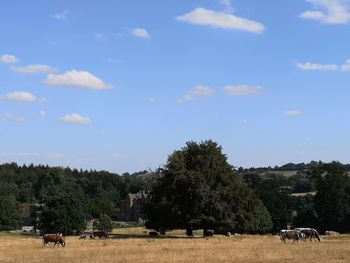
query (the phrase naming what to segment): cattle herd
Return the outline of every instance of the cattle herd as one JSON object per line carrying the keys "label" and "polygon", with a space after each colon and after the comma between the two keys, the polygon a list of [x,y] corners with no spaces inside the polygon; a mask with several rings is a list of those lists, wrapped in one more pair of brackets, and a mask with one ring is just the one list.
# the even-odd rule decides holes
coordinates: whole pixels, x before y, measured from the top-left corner
{"label": "cattle herd", "polygon": [[[320,236],[317,230],[312,228],[296,228],[293,230],[280,230],[279,235],[282,243],[286,243],[286,240],[293,240],[293,244],[296,241],[304,241],[309,240],[321,241]],[[66,243],[65,239],[61,232],[56,234],[45,234],[42,239],[43,245],[44,247],[48,247],[49,243],[54,243],[54,247],[57,245],[58,248],[61,244],[61,247],[65,247]],[[92,234],[88,237],[91,239],[99,238],[97,239],[105,239],[109,238],[108,233],[103,231],[96,231]],[[78,239],[86,239],[88,235],[81,235]],[[149,233],[151,237],[156,234],[153,233],[158,233],[153,231]],[[230,236],[229,234],[225,236]],[[330,232],[332,231],[327,231]]]}
{"label": "cattle herd", "polygon": [[311,242],[313,240],[321,242],[320,236],[317,230],[312,228],[296,228],[293,230],[281,230],[279,233],[281,240],[284,243],[286,243],[286,239],[290,239],[294,241],[293,242],[301,240],[306,241],[308,238]]}

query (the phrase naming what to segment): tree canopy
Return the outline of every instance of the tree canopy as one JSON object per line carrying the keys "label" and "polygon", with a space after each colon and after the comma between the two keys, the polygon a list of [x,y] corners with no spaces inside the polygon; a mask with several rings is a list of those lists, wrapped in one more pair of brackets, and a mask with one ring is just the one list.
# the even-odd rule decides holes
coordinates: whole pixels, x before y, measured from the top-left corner
{"label": "tree canopy", "polygon": [[169,158],[166,165],[156,173],[155,183],[151,193],[147,214],[148,218],[147,227],[157,229],[161,228],[170,229],[180,228],[185,229],[213,229],[220,232],[229,231],[252,233],[262,233],[270,230],[272,226],[270,215],[262,203],[248,186],[239,179],[232,166],[227,161],[227,157],[222,152],[222,147],[210,140],[199,143],[189,141],[183,149],[174,152]]}

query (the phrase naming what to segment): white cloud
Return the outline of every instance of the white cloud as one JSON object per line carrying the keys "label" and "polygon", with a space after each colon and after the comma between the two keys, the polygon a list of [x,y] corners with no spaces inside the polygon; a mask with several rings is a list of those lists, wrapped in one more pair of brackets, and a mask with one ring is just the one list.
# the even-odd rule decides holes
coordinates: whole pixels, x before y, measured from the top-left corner
{"label": "white cloud", "polygon": [[46,85],[53,86],[60,86],[77,87],[90,89],[99,90],[109,89],[113,87],[112,85],[107,83],[90,73],[86,71],[82,71],[73,70],[69,71],[68,71],[63,74],[59,75],[55,74],[49,74],[44,82]]}
{"label": "white cloud", "polygon": [[38,64],[34,64],[36,65],[30,65],[23,67],[11,67],[11,70],[18,73],[27,74],[47,73],[53,73],[57,71],[58,70],[48,65]]}
{"label": "white cloud", "polygon": [[136,28],[132,30],[132,34],[138,37],[143,38],[150,38],[150,34],[147,32],[148,31],[142,28]]}
{"label": "white cloud", "polygon": [[327,71],[336,71],[338,70],[338,66],[335,64],[316,64],[308,62],[306,63],[297,63],[297,67],[300,69],[305,70],[310,70]]}
{"label": "white cloud", "polygon": [[59,153],[52,153],[48,154],[48,157],[51,159],[63,159],[64,157],[64,155]]}
{"label": "white cloud", "polygon": [[177,100],[177,102],[181,104],[187,102],[191,102],[195,97],[202,96],[211,96],[214,92],[214,90],[208,87],[202,86],[198,86],[196,87],[185,95],[186,96],[182,99]]}
{"label": "white cloud", "polygon": [[341,71],[346,72],[350,71],[350,59],[349,59],[345,62],[346,63],[341,66]]}
{"label": "white cloud", "polygon": [[186,22],[197,25],[209,26],[227,29],[231,29],[242,30],[255,33],[262,33],[265,29],[264,25],[255,21],[236,16],[232,14],[210,10],[203,8],[199,7],[188,13],[181,16],[176,17],[177,20]]}
{"label": "white cloud", "polygon": [[294,116],[298,116],[303,114],[303,112],[299,110],[288,110],[290,111],[286,111],[284,114],[287,116],[291,116],[290,117]]}
{"label": "white cloud", "polygon": [[69,10],[65,10],[59,13],[57,13],[51,16],[53,19],[62,20],[67,20],[68,16]]}
{"label": "white cloud", "polygon": [[309,19],[318,21],[322,23],[333,24],[345,24],[349,22],[350,18],[350,14],[347,6],[345,0],[305,0],[308,2],[313,4],[316,10],[309,10],[300,14],[300,17],[304,19]]}
{"label": "white cloud", "polygon": [[47,113],[43,110],[40,110],[38,113],[39,117],[43,118],[46,117]]}
{"label": "white cloud", "polygon": [[3,54],[0,58],[0,65],[1,63],[8,64],[14,64],[19,62],[19,59],[12,55],[6,54],[4,56]]}
{"label": "white cloud", "polygon": [[21,115],[13,114],[9,113],[5,113],[4,116],[4,118],[10,121],[14,121],[15,122],[20,123],[25,121],[25,118]]}
{"label": "white cloud", "polygon": [[0,96],[0,99],[3,100],[11,101],[24,102],[36,102],[37,100],[36,96],[28,92],[27,92],[21,91],[23,92],[17,92],[9,93],[3,96]]}
{"label": "white cloud", "polygon": [[84,117],[76,113],[71,113],[73,114],[69,114],[59,119],[63,122],[71,124],[78,124],[87,125],[91,124],[92,121],[91,120],[89,117]]}
{"label": "white cloud", "polygon": [[260,93],[262,89],[260,86],[256,86],[240,85],[230,85],[223,87],[224,92],[229,95],[239,96],[256,95],[260,94]]}

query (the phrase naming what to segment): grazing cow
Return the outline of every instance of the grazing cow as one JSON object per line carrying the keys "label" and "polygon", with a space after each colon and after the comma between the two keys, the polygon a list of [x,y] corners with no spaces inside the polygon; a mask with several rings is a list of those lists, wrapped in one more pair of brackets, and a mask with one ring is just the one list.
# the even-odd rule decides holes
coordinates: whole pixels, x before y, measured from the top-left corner
{"label": "grazing cow", "polygon": [[90,235],[90,239],[95,239],[94,235]]}
{"label": "grazing cow", "polygon": [[279,233],[281,239],[281,243],[282,242],[286,243],[286,239],[293,239],[293,245],[295,241],[299,241],[302,237],[302,235],[300,231],[296,230],[281,230]]}
{"label": "grazing cow", "polygon": [[81,239],[86,239],[86,235],[82,235],[78,238]]}
{"label": "grazing cow", "polygon": [[97,231],[93,232],[93,234],[94,238],[98,237],[100,239],[105,239],[109,238],[109,236],[107,232],[101,231]]}
{"label": "grazing cow", "polygon": [[305,238],[309,238],[310,242],[313,238],[314,241],[317,241],[317,239],[320,243],[321,239],[320,241],[320,236],[316,229],[308,228],[297,228],[294,230],[297,230],[304,234],[305,234]]}
{"label": "grazing cow", "polygon": [[43,237],[43,243],[44,247],[48,247],[49,243],[50,242],[54,243],[54,248],[57,245],[58,248],[60,244],[64,248],[66,243],[64,237],[63,238],[62,234],[45,234]]}

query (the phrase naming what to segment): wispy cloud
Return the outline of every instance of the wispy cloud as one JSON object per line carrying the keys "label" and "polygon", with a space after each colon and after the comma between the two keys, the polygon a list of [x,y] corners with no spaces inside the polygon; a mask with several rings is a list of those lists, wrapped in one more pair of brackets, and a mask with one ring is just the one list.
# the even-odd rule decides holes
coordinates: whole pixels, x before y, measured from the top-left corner
{"label": "wispy cloud", "polygon": [[183,98],[176,101],[180,104],[193,101],[193,100],[195,97],[204,96],[211,96],[214,92],[214,90],[208,87],[202,86],[197,86],[192,90],[187,93]]}
{"label": "wispy cloud", "polygon": [[297,67],[300,69],[305,70],[311,71],[309,70],[327,71],[338,71],[338,66],[335,64],[318,64],[307,62],[305,63],[297,63]]}
{"label": "wispy cloud", "polygon": [[223,86],[223,91],[227,94],[229,95],[240,96],[257,95],[261,93],[262,88],[259,86],[240,85],[229,85],[224,87]]}
{"label": "wispy cloud", "polygon": [[21,92],[14,92],[6,94],[7,95],[0,96],[0,100],[12,101],[19,102],[25,102],[29,103],[38,102],[44,102],[47,100],[43,98],[42,99],[38,99],[36,96],[31,93],[23,91],[19,91]]}
{"label": "wispy cloud", "polygon": [[64,11],[54,14],[51,16],[53,19],[62,20],[67,20],[68,18],[69,10],[64,10]]}
{"label": "wispy cloud", "polygon": [[345,72],[349,72],[350,70],[350,59],[349,59],[345,62],[346,63],[341,66],[341,71]]}
{"label": "wispy cloud", "polygon": [[40,156],[40,154],[36,152],[2,152],[1,154],[0,152],[0,156],[3,157],[11,158],[12,157],[36,157]]}
{"label": "wispy cloud", "polygon": [[16,66],[11,67],[11,70],[18,73],[27,74],[48,73],[53,73],[57,71],[57,69],[52,67],[48,65],[40,64],[36,64],[34,65],[30,65],[22,67],[14,67]]}
{"label": "wispy cloud", "polygon": [[303,112],[299,110],[287,110],[289,111],[285,111],[284,114],[289,117],[298,116],[299,116],[303,114]]}
{"label": "wispy cloud", "polygon": [[49,155],[48,153],[48,158],[53,159],[63,159],[64,157],[64,155],[60,153],[50,153]]}
{"label": "wispy cloud", "polygon": [[197,25],[217,27],[218,28],[228,29],[241,30],[250,32],[255,33],[261,33],[265,30],[265,26],[258,22],[237,16],[224,12],[220,12],[207,9],[199,7],[188,13],[180,16],[176,17],[177,20]]}
{"label": "wispy cloud", "polygon": [[303,12],[300,16],[301,18],[319,21],[319,22],[329,24],[345,24],[349,22],[350,18],[349,8],[344,0],[305,0],[308,2],[313,4],[316,10],[310,10]]}
{"label": "wispy cloud", "polygon": [[25,121],[25,120],[24,116],[16,114],[9,113],[5,113],[4,116],[4,118],[10,121],[17,122],[17,123],[21,123]]}
{"label": "wispy cloud", "polygon": [[76,113],[73,113],[69,114],[60,118],[61,121],[65,123],[74,124],[88,125],[92,123],[91,119],[88,117],[84,117]]}
{"label": "wispy cloud", "polygon": [[150,103],[155,103],[156,102],[156,98],[154,97],[149,97],[148,100]]}
{"label": "wispy cloud", "polygon": [[121,62],[121,60],[114,58],[107,58],[103,60],[110,63],[112,63],[117,64]]}
{"label": "wispy cloud", "polygon": [[86,71],[82,71],[73,70],[69,71],[68,71],[63,74],[59,75],[55,74],[49,74],[44,82],[46,85],[53,86],[54,86],[77,87],[90,89],[99,90],[109,89],[113,87],[112,85],[105,82],[99,78],[90,73]]}
{"label": "wispy cloud", "polygon": [[43,110],[40,110],[38,113],[39,117],[43,118],[46,117],[47,113]]}
{"label": "wispy cloud", "polygon": [[232,8],[231,0],[220,0],[220,4],[224,6],[225,10],[224,11],[228,13],[233,13],[234,11],[233,6]]}
{"label": "wispy cloud", "polygon": [[0,65],[1,63],[6,64],[14,64],[19,62],[19,59],[12,55],[6,54],[5,54],[1,56],[0,59]]}
{"label": "wispy cloud", "polygon": [[307,62],[305,63],[297,63],[296,66],[300,69],[310,71],[314,70],[315,71],[334,71],[349,72],[350,70],[350,59],[347,59],[344,64],[340,65],[334,64],[320,64]]}
{"label": "wispy cloud", "polygon": [[95,35],[94,33],[94,38],[97,40],[106,40],[107,38],[107,36],[103,33],[96,33]]}
{"label": "wispy cloud", "polygon": [[150,35],[146,29],[142,28],[136,28],[132,30],[132,34],[135,36],[142,38],[150,38]]}

